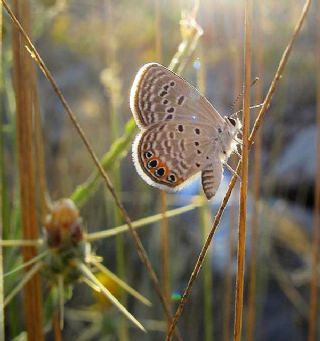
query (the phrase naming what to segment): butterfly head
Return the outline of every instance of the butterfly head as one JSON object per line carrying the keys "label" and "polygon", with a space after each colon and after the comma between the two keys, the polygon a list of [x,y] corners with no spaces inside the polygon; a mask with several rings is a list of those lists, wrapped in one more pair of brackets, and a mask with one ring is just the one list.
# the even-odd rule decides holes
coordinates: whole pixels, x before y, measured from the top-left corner
{"label": "butterfly head", "polygon": [[229,129],[233,134],[232,135],[234,136],[238,134],[241,130],[242,126],[240,119],[238,118],[236,114],[232,114],[234,115],[226,116],[224,118],[226,123]]}

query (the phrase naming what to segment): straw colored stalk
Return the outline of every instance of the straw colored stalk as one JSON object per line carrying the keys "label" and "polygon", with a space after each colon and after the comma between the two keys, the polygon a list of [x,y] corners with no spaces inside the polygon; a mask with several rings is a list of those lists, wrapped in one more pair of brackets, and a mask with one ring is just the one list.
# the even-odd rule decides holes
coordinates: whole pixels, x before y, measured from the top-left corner
{"label": "straw colored stalk", "polygon": [[[20,182],[20,197],[23,237],[26,239],[39,239],[36,211],[33,150],[32,129],[32,110],[33,106],[32,99],[32,87],[29,82],[33,70],[30,56],[25,49],[18,30],[14,27],[13,34],[13,55],[14,75],[16,99],[17,123],[17,137],[18,159]],[[35,274],[26,285],[24,291],[24,303],[27,333],[30,340],[43,340],[42,323],[42,302],[40,280],[39,274]],[[14,9],[17,16],[21,20],[27,31],[30,31],[30,24],[29,1],[20,1],[14,0]],[[25,263],[37,255],[36,247],[23,248],[23,256]]]}
{"label": "straw colored stalk", "polygon": [[236,285],[235,314],[234,329],[234,341],[240,341],[241,337],[242,325],[243,299],[244,283],[245,254],[246,228],[247,202],[248,178],[249,139],[250,116],[250,96],[251,74],[251,41],[252,19],[252,0],[245,0],[245,27],[244,66],[244,85],[243,108],[243,117],[242,140],[243,144],[242,149],[242,157],[240,195],[239,221],[238,240],[237,272]]}
{"label": "straw colored stalk", "polygon": [[[225,280],[224,300],[223,309],[223,341],[230,341],[231,321],[231,310],[233,291],[233,273],[234,247],[234,232],[236,224],[236,217],[237,209],[233,200],[230,205],[230,211],[229,218],[230,216],[228,245],[229,249]],[[241,81],[242,65],[241,50],[239,42],[235,40],[230,48],[236,47],[232,56],[234,71],[234,97],[236,101],[234,105],[234,110],[236,111],[240,109],[240,104],[237,100],[242,90]],[[241,32],[241,28],[242,20],[241,21],[242,13],[242,7],[239,5],[235,7],[235,23],[238,32]],[[236,162],[233,158],[231,166],[236,168]]]}
{"label": "straw colored stalk", "polygon": [[[1,245],[0,248],[0,340],[5,340],[4,329],[4,311],[3,307],[4,293],[3,269],[3,250]],[[3,83],[3,63],[2,65],[3,57],[3,46],[2,42],[3,34],[2,30],[3,28],[3,18],[2,5],[0,2],[0,83],[4,84]],[[3,147],[2,142],[3,144],[2,136],[0,136],[0,161],[2,164],[0,170],[0,174],[1,180],[3,177],[3,156],[2,151],[3,153]],[[2,240],[3,234],[3,218],[1,217],[0,225],[0,240]],[[0,215],[3,217],[4,209],[3,204],[0,199]],[[1,181],[1,185],[0,190],[3,194],[2,182]]]}
{"label": "straw colored stalk", "polygon": [[[318,291],[318,285],[319,279],[318,270],[319,256],[320,234],[320,68],[319,63],[315,63],[317,69],[316,72],[317,76],[316,101],[316,106],[317,140],[316,151],[317,149],[316,158],[317,158],[316,165],[315,195],[314,218],[313,228],[312,249],[311,273],[310,292],[309,326],[308,337],[308,341],[313,341],[317,340],[317,329],[318,307],[318,302],[319,298]],[[316,5],[317,7],[317,21],[316,26],[317,28],[315,56],[315,60],[319,60],[320,54],[320,1],[318,0]]]}
{"label": "straw colored stalk", "polygon": [[[249,268],[249,286],[248,309],[247,332],[247,341],[253,341],[254,339],[256,312],[255,313],[256,305],[256,270],[257,248],[257,239],[259,223],[259,206],[261,182],[261,145],[262,141],[261,130],[259,130],[255,142],[253,169],[253,209],[251,221],[250,250],[251,254]],[[255,43],[256,41],[256,71],[258,76],[263,80],[263,50],[261,41],[262,37],[262,23],[263,19],[262,14],[262,5],[257,2],[256,6],[260,18],[257,22],[258,27],[255,28],[256,36]],[[255,102],[259,104],[262,100],[262,83],[258,81],[256,91]]]}
{"label": "straw colored stalk", "polygon": [[[186,303],[192,291],[192,287],[200,272],[207,252],[225,209],[237,180],[238,176],[234,175],[230,182],[226,193],[216,214],[209,234],[202,248],[183,294],[166,338],[166,340],[171,340],[174,330],[179,319],[183,312]],[[249,145],[251,146],[255,139],[264,117],[273,97],[285,68],[294,44],[302,27],[310,7],[311,0],[306,0],[302,9],[301,14],[296,24],[291,37],[281,57],[279,64],[272,81],[257,118],[256,119],[249,138]],[[241,160],[237,165],[236,174],[240,170]]]}
{"label": "straw colored stalk", "polygon": [[122,216],[129,228],[129,232],[134,241],[137,252],[142,262],[146,268],[152,281],[155,290],[160,299],[160,301],[164,309],[167,319],[171,321],[172,319],[168,302],[162,292],[158,278],[154,270],[143,246],[140,238],[132,225],[131,220],[118,195],[117,194],[109,176],[101,164],[98,158],[78,121],[76,116],[67,102],[56,82],[31,40],[28,34],[23,27],[8,5],[6,0],[1,0],[12,21],[21,33],[27,44],[29,51],[57,95],[68,115],[71,121],[78,133],[90,156],[98,170],[112,196],[112,197]]}

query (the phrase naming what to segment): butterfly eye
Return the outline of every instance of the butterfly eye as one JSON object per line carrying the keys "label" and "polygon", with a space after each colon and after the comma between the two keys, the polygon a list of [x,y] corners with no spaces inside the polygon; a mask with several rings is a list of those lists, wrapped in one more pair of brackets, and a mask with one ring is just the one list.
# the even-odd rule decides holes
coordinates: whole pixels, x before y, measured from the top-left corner
{"label": "butterfly eye", "polygon": [[174,174],[170,174],[167,178],[168,181],[172,183],[174,183],[176,180],[176,178]]}
{"label": "butterfly eye", "polygon": [[148,152],[145,152],[144,156],[145,154],[145,158],[149,159],[150,158],[154,155],[153,154],[151,151],[146,151]]}
{"label": "butterfly eye", "polygon": [[148,168],[155,168],[157,166],[158,162],[157,160],[153,159],[154,160],[150,160],[147,165]]}
{"label": "butterfly eye", "polygon": [[234,126],[236,125],[236,121],[232,118],[228,118],[229,122]]}

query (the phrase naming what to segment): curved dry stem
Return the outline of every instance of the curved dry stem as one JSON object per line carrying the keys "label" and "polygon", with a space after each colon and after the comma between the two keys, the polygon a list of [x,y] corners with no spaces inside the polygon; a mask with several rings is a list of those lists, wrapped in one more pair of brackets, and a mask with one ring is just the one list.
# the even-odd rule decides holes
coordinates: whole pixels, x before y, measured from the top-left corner
{"label": "curved dry stem", "polygon": [[4,274],[3,277],[5,277],[15,273],[39,261],[48,254],[49,251],[47,250],[37,255],[30,260],[18,266],[14,269]]}
{"label": "curved dry stem", "polygon": [[[155,215],[146,217],[147,218],[142,218],[132,222],[132,225],[134,229],[140,228],[152,223],[157,222],[163,219],[163,217],[170,218],[184,213],[190,211],[203,205],[205,201],[198,200],[193,203],[186,206],[175,209],[169,210],[164,213],[160,213]],[[128,231],[128,226],[125,224],[103,231],[100,231],[86,234],[84,238],[87,241],[92,241],[99,240],[103,238],[108,238]]]}
{"label": "curved dry stem", "polygon": [[111,294],[109,290],[104,287],[85,264],[78,262],[77,265],[78,268],[83,275],[84,276],[95,284],[100,290],[110,301],[114,306],[136,326],[143,331],[146,332],[145,328],[142,325],[132,314],[128,312],[124,306]]}
{"label": "curved dry stem", "polygon": [[0,246],[3,247],[37,247],[42,245],[43,244],[43,240],[41,239],[37,239],[39,240],[0,240]]}
{"label": "curved dry stem", "polygon": [[246,230],[247,204],[248,176],[249,146],[249,141],[248,141],[250,125],[250,100],[251,66],[251,42],[252,20],[252,0],[245,0],[245,19],[244,23],[245,33],[244,56],[244,76],[243,117],[243,121],[242,138],[243,142],[241,164],[240,204],[239,211],[238,240],[237,269],[236,284],[235,307],[234,334],[234,341],[240,341],[241,337],[242,325],[243,303],[244,281],[245,252]]}
{"label": "curved dry stem", "polygon": [[130,233],[134,241],[139,257],[146,268],[151,279],[156,292],[160,299],[168,320],[171,321],[172,317],[171,316],[169,305],[161,289],[160,283],[139,237],[137,233],[132,226],[129,216],[118,196],[116,193],[114,188],[108,175],[101,164],[85,134],[76,117],[63,95],[52,75],[33,44],[28,35],[15,16],[5,0],[1,0],[5,9],[27,43],[28,49],[32,52],[32,56],[51,85],[61,102],[80,137],[93,161],[104,181],[113,198],[115,203],[129,228]]}
{"label": "curved dry stem", "polygon": [[26,273],[22,279],[17,285],[4,300],[4,307],[18,294],[29,280],[40,270],[43,265],[43,263],[42,262],[38,262]]}
{"label": "curved dry stem", "polygon": [[116,284],[128,293],[130,294],[142,303],[148,306],[151,306],[152,304],[148,299],[141,295],[141,294],[131,287],[117,276],[113,273],[107,268],[99,262],[95,261],[90,261],[90,263],[94,265],[97,269],[113,280]]}
{"label": "curved dry stem", "polygon": [[[234,174],[231,180],[227,191],[218,210],[213,222],[211,230],[198,257],[198,258],[180,302],[175,314],[173,321],[167,336],[166,340],[171,340],[174,329],[183,311],[186,302],[191,293],[192,287],[194,282],[198,276],[200,271],[209,246],[218,225],[219,225],[222,215],[230,197],[236,182],[237,178]],[[307,0],[305,3],[292,35],[287,46],[284,51],[275,74],[264,101],[261,109],[255,122],[249,138],[249,146],[251,146],[255,138],[259,128],[265,115],[266,111],[269,106],[274,93],[276,89],[289,57],[294,43],[300,31],[311,4],[311,0]],[[239,171],[241,163],[239,161],[236,172]]]}

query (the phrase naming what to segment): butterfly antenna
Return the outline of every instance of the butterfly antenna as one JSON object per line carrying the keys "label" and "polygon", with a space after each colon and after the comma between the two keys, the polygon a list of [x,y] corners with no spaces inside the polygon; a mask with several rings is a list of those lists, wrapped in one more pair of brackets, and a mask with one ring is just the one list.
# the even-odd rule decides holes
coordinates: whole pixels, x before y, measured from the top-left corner
{"label": "butterfly antenna", "polygon": [[[244,87],[243,89],[239,95],[238,95],[234,101],[231,106],[231,107],[232,112],[235,108],[235,106],[239,100],[243,97],[244,93]],[[251,87],[256,84],[259,79],[259,77],[255,77],[255,78],[250,85],[250,87]],[[237,114],[243,110],[239,110],[239,111],[234,114]]]}

